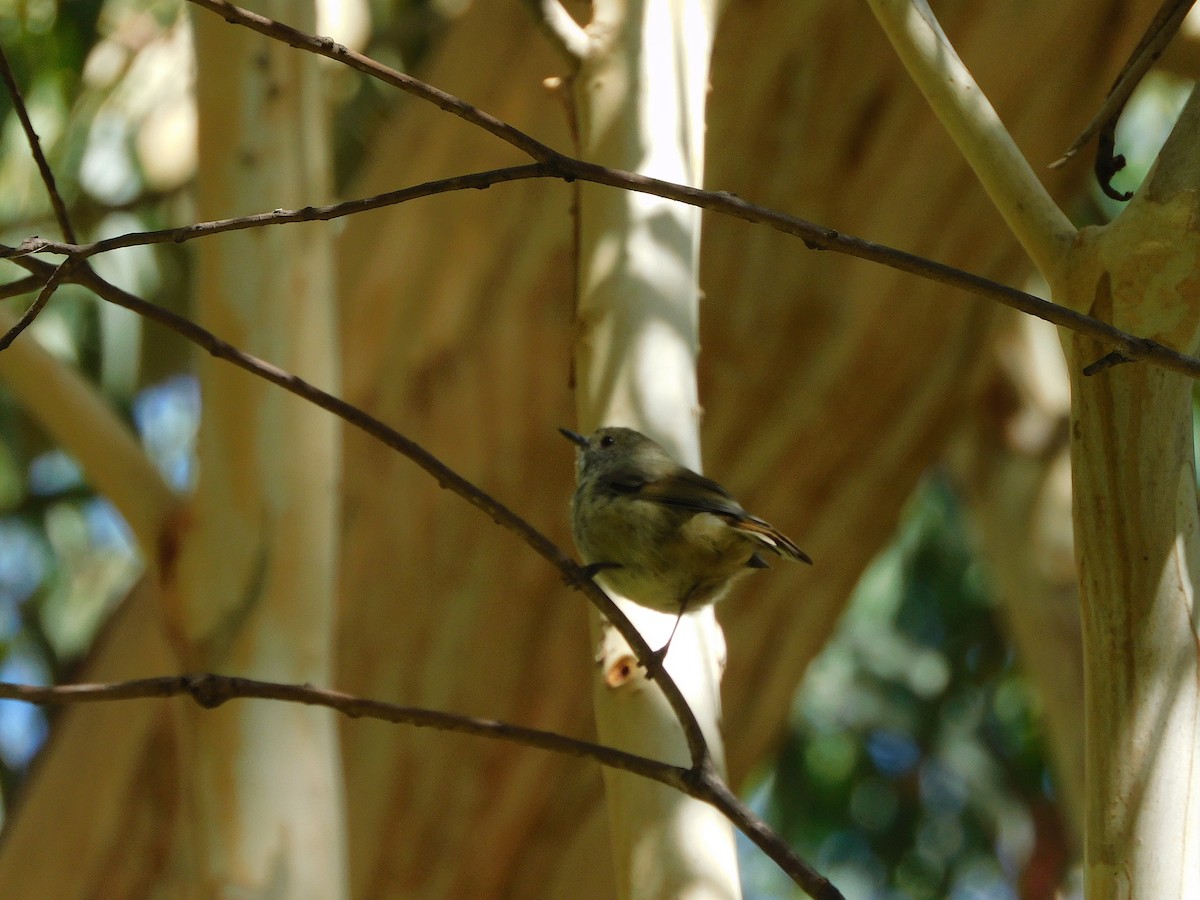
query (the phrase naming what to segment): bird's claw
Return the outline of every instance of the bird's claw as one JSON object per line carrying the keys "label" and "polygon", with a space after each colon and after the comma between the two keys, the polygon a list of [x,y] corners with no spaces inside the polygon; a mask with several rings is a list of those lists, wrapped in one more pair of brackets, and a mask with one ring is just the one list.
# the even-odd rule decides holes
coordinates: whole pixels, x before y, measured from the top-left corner
{"label": "bird's claw", "polygon": [[656,673],[663,668],[666,655],[670,645],[670,641],[662,647],[652,652],[646,660],[643,665],[646,671],[646,680],[653,680]]}

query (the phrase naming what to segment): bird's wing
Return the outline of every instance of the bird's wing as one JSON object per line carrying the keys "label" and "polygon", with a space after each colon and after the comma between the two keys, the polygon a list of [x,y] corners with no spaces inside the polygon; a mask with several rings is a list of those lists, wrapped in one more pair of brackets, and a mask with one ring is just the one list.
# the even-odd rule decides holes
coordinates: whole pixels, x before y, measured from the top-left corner
{"label": "bird's wing", "polygon": [[751,515],[718,483],[687,469],[659,479],[648,479],[644,473],[631,470],[612,472],[605,482],[611,490],[625,495],[671,507],[706,513],[722,518],[731,526],[761,541],[763,545],[781,556],[811,563],[811,558],[787,537],[764,520]]}
{"label": "bird's wing", "polygon": [[653,479],[632,471],[614,473],[608,483],[614,490],[643,500],[677,508],[709,513],[728,518],[739,519],[747,515],[743,507],[717,483],[690,470],[685,469],[662,478]]}

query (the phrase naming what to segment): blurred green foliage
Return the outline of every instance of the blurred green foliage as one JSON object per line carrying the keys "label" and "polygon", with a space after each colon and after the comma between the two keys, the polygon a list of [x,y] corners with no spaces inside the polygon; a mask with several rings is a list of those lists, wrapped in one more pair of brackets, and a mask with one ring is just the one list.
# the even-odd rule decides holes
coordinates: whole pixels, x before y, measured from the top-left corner
{"label": "blurred green foliage", "polygon": [[[80,241],[194,222],[190,190],[195,171],[195,118],[190,21],[197,12],[178,0],[0,0],[0,40]],[[117,512],[91,490],[73,461],[58,450],[0,386],[0,679],[40,683],[65,679],[140,570],[140,562]],[[199,394],[189,371],[193,349],[178,337],[67,284],[33,325],[39,342],[90,379],[138,433],[171,482],[185,488],[192,476],[192,450],[199,417]],[[329,26],[353,29],[357,20],[368,53],[404,70],[421,61],[456,8],[439,0],[366,0],[337,6]],[[0,240],[13,246],[31,235],[62,236],[8,92],[0,90]],[[349,190],[393,93],[378,82],[332,67],[329,79],[338,189]],[[173,246],[131,248],[93,258],[94,268],[111,282],[175,311],[187,313],[191,273],[186,249]],[[26,705],[0,702],[0,788],[8,799],[46,733],[46,711]],[[16,281],[26,273],[14,264],[0,261],[0,283]],[[6,302],[14,312],[31,302],[29,293]]]}
{"label": "blurred green foliage", "polygon": [[[793,728],[771,771],[764,772],[752,795],[771,821],[849,897],[925,898],[1006,898],[1018,896],[1018,886],[1029,865],[1065,863],[1064,835],[1057,817],[1037,720],[1037,708],[997,621],[986,578],[974,554],[958,500],[945,479],[931,476],[913,500],[895,540],[864,575],[837,633],[812,667],[796,699]],[[748,897],[798,896],[747,855]]]}
{"label": "blurred green foliage", "polygon": [[[154,227],[187,214],[186,187],[191,171],[171,185],[149,179],[141,160],[158,149],[147,137],[165,106],[187,89],[187,58],[178,59],[181,7],[175,0],[0,0],[0,40],[79,239]],[[0,389],[0,679],[38,683],[65,679],[115,604],[124,596],[141,566],[122,521],[108,503],[91,490],[76,464]],[[85,291],[65,285],[35,324],[37,338],[56,356],[79,369],[144,436],[148,421],[134,422],[146,382],[187,369],[188,357],[125,311],[103,306]],[[7,90],[0,93],[0,240],[13,245],[32,235],[62,237]],[[176,250],[138,249],[95,260],[98,271],[118,284],[168,306],[184,309],[185,257]],[[0,787],[8,799],[46,733],[46,713],[37,707],[0,703]],[[143,367],[143,360],[155,357],[146,340],[167,344],[157,367]],[[2,263],[0,282],[15,281],[25,274],[16,265]],[[174,404],[188,410],[189,384],[168,382],[177,386]],[[15,313],[33,298],[25,294],[6,302]]]}

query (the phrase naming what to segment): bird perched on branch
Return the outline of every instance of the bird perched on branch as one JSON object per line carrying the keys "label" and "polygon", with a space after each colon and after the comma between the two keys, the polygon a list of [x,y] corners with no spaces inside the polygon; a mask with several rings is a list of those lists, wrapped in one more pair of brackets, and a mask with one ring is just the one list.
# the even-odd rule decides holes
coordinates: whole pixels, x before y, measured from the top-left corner
{"label": "bird perched on branch", "polygon": [[[752,516],[719,484],[677,463],[660,445],[634,429],[605,426],[587,437],[564,428],[559,431],[577,445],[577,487],[571,503],[574,539],[591,575],[603,572],[605,581],[613,590],[639,604],[658,611],[677,613],[676,628],[683,613],[718,600],[735,578],[751,569],[768,567],[764,553],[812,564],[810,558],[793,541],[762,519]],[[658,653],[665,654],[671,638]]]}

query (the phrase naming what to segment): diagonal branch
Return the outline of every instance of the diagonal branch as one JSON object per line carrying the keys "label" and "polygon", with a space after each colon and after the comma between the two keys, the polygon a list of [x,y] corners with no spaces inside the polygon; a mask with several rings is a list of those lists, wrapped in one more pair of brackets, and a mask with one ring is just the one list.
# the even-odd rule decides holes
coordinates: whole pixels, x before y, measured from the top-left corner
{"label": "diagonal branch", "polygon": [[[300,49],[330,58],[429,101],[517,147],[553,170],[545,176],[596,183],[648,193],[768,226],[803,238],[810,247],[834,250],[957,287],[1094,338],[1120,351],[1125,358],[1149,362],[1200,379],[1200,361],[1150,340],[1125,333],[1108,324],[1034,296],[966,272],[751,204],[729,193],[705,191],[592,164],[561,154],[520,130],[439,89],[350,51],[329,39],[313,36],[221,0],[188,0],[223,16],[226,20]],[[952,131],[975,148],[973,152],[1001,197],[994,196],[1038,267],[1054,265],[1062,244],[1073,236],[1074,228],[1048,196],[986,101],[971,105],[963,98],[980,93],[925,5],[917,23],[894,22],[896,29],[915,28],[913,36],[893,39],[903,44],[922,38],[926,59],[913,62],[924,68],[933,88],[943,93],[943,115],[958,122]],[[895,0],[870,0],[878,16],[900,19]],[[999,143],[990,149],[987,145],[993,131]],[[948,78],[954,83],[938,86],[938,78]]]}
{"label": "diagonal branch", "polygon": [[229,23],[239,25],[294,47],[329,58],[427,101],[498,137],[538,161],[552,158],[557,153],[529,135],[451,94],[394,69],[383,65],[326,37],[318,37],[222,0],[188,0],[193,3],[220,15]]}
{"label": "diagonal branch", "polygon": [[550,732],[494,720],[389,703],[314,687],[211,674],[152,677],[113,683],[90,683],[42,686],[0,682],[0,699],[43,705],[63,705],[188,696],[205,709],[213,709],[232,699],[263,699],[327,707],[354,719],[365,718],[493,738],[573,756],[594,759],[602,764],[628,771],[688,791],[685,779],[688,769],[630,754],[620,750]]}
{"label": "diagonal branch", "polygon": [[19,319],[0,339],[0,351],[8,349],[16,338],[29,326],[49,301],[53,295],[78,264],[81,258],[77,255],[69,256],[56,267],[45,282],[35,300]]}
{"label": "diagonal branch", "polygon": [[[768,227],[801,238],[810,249],[830,250],[886,266],[972,293],[1095,339],[1119,352],[1123,362],[1143,361],[1195,378],[1200,378],[1200,361],[1155,341],[1132,335],[1096,318],[980,276],[924,257],[840,232],[791,215],[753,204],[729,192],[708,191],[561,156],[549,161],[456,176],[370,197],[319,207],[276,211],[156,231],[130,233],[87,244],[74,244],[31,238],[15,248],[0,244],[0,257],[19,262],[33,253],[43,252],[87,258],[113,249],[161,243],[180,243],[210,235],[248,228],[336,218],[453,190],[485,188],[493,184],[538,178],[584,181],[656,195]],[[52,267],[29,270],[50,273]]]}
{"label": "diagonal branch", "polygon": [[[77,239],[65,205],[59,193],[52,170],[42,150],[39,138],[34,128],[19,87],[2,46],[0,46],[0,77],[4,81],[49,199],[56,218],[65,240],[75,243]],[[62,270],[49,280],[37,298],[12,329],[0,339],[0,351],[6,349],[24,329],[28,327],[47,304],[68,270]]]}
{"label": "diagonal branch", "polygon": [[749,838],[761,847],[803,888],[817,900],[837,900],[843,896],[773,833],[770,828],[729,790],[710,765],[688,769],[632,754],[608,746],[501,721],[389,703],[305,685],[288,684],[212,674],[198,674],[139,679],[109,684],[72,684],[47,687],[0,682],[0,698],[35,704],[77,704],[186,696],[207,710],[236,699],[262,699],[324,707],[354,718],[366,718],[494,739],[587,759],[665,784],[710,804],[728,816]]}
{"label": "diagonal branch", "polygon": [[132,232],[85,244],[52,241],[34,237],[26,240],[19,247],[0,250],[0,258],[14,258],[32,253],[45,252],[85,258],[118,249],[164,243],[181,244],[195,239],[229,232],[273,225],[330,220],[400,204],[413,200],[448,192],[471,189],[484,190],[495,184],[529,179],[566,177],[552,163],[531,163],[521,165],[454,176],[372,196],[321,206],[309,206],[298,210],[278,209],[267,212],[144,232]]}
{"label": "diagonal branch", "polygon": [[[104,280],[83,262],[72,279],[104,299],[173,330],[215,356],[291,392],[351,424],[410,459],[436,479],[441,487],[451,490],[517,536],[558,569],[568,585],[582,592],[614,625],[629,642],[639,660],[660,684],[684,731],[694,766],[700,767],[708,758],[708,749],[701,730],[683,696],[643,638],[614,603],[561,548],[508,507],[453,470],[421,446],[359,408],[274,365],[247,354],[191,320],[149,302]],[[49,276],[55,267],[28,255],[13,260],[30,271]]]}
{"label": "diagonal branch", "polygon": [[[792,851],[789,845],[764,821],[752,812],[729,788],[719,777],[714,777],[698,781],[697,789],[691,795],[710,804],[725,814],[730,821],[812,897],[821,900],[834,900],[843,896],[836,887]],[[796,863],[795,868],[789,868],[785,861]]]}
{"label": "diagonal branch", "polygon": [[[46,430],[78,459],[91,479],[122,514],[147,558],[153,560],[177,505],[176,496],[130,432],[76,372],[60,363],[36,344],[28,344],[0,357],[0,374],[26,407],[33,412]],[[72,244],[78,240],[4,50],[0,46],[0,77],[5,83],[62,233]],[[79,257],[69,257],[47,274],[37,273],[4,286],[3,296],[14,296],[40,286],[39,295],[18,321],[0,339],[0,351],[9,350],[16,337],[31,324],[62,283],[70,280],[81,261]]]}
{"label": "diagonal branch", "polygon": [[[190,320],[148,302],[105,281],[81,260],[73,279],[105,299],[174,330],[214,355],[285,389],[334,414],[414,461],[448,488],[520,538],[561,572],[566,583],[578,590],[615,626],[659,685],[680,722],[692,759],[692,768],[685,770],[683,790],[719,808],[788,874],[815,897],[832,899],[842,897],[833,886],[794,852],[726,788],[716,775],[703,733],[680,690],[632,623],[574,560],[519,515],[450,468],[420,446],[362,410],[273,365],[246,354]],[[61,269],[30,256],[20,256],[14,261],[31,271],[47,277]],[[150,693],[124,696],[166,696],[160,679],[157,687],[122,688],[129,691],[146,690]],[[77,692],[88,699],[122,699],[122,696],[100,696],[91,689]],[[33,694],[13,699],[30,699],[43,695]],[[191,689],[171,687],[175,694]],[[57,688],[29,689],[54,692]]]}
{"label": "diagonal branch", "polygon": [[38,136],[35,131],[16,80],[2,46],[0,46],[0,77],[4,81],[50,200],[57,221],[65,239],[73,243],[77,240],[64,203],[58,191],[53,173],[43,153]]}
{"label": "diagonal branch", "polygon": [[916,85],[977,176],[992,201],[1035,265],[1050,283],[1077,231],[1051,198],[940,27],[926,0],[868,0],[870,7]]}
{"label": "diagonal branch", "polygon": [[[1175,35],[1195,0],[1164,0],[1143,36],[1128,58],[1100,109],[1072,144],[1059,159],[1050,164],[1050,168],[1062,167],[1103,128],[1110,139],[1115,130],[1116,122],[1133,92],[1155,61],[1159,58]],[[1119,166],[1109,162],[1110,170],[1102,170],[1103,160],[1098,156],[1097,169],[1106,193],[1112,190],[1107,178],[1123,167],[1123,158]]]}

